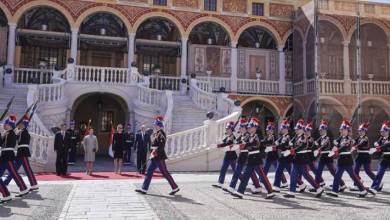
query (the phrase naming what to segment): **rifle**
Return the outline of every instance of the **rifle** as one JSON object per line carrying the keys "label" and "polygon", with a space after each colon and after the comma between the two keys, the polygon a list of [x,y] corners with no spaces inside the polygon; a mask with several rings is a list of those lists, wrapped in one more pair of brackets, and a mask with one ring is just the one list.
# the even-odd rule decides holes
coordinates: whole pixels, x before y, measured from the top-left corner
{"label": "rifle", "polygon": [[12,104],[15,97],[16,96],[12,96],[12,97],[8,103],[6,108],[0,117],[0,121],[4,119],[4,118],[8,112],[10,108],[11,104]]}
{"label": "rifle", "polygon": [[[31,105],[26,109],[24,114],[23,115],[23,116],[27,115],[36,104],[38,102],[36,102]],[[21,118],[17,121],[16,126],[17,126],[23,121],[23,117],[19,117]]]}

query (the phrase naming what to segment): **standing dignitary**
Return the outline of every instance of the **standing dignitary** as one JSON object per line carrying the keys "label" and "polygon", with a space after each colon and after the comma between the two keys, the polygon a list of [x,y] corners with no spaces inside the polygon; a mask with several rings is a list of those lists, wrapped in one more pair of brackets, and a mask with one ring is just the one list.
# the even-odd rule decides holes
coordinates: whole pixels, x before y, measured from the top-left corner
{"label": "standing dignitary", "polygon": [[64,122],[61,126],[61,130],[60,131],[56,133],[54,143],[54,149],[57,155],[56,162],[56,174],[59,176],[63,176],[67,175],[67,165],[69,148],[71,140],[70,136],[67,132],[67,127],[65,123]]}
{"label": "standing dignitary", "polygon": [[74,165],[76,161],[77,147],[81,140],[81,137],[79,131],[75,129],[75,121],[73,120],[71,120],[69,129],[67,131],[70,137],[69,148],[69,159],[68,164],[70,165]]}
{"label": "standing dignitary", "polygon": [[115,173],[120,174],[121,174],[122,163],[125,150],[125,137],[123,132],[123,128],[122,124],[118,124],[117,127],[116,131],[113,136],[113,141],[112,148],[114,156],[114,167]]}
{"label": "standing dignitary", "polygon": [[141,189],[136,189],[135,191],[142,194],[146,194],[149,188],[154,171],[158,167],[160,171],[164,177],[169,183],[172,189],[172,191],[168,194],[172,195],[176,194],[180,190],[178,186],[168,171],[166,166],[165,161],[167,157],[165,150],[166,139],[166,135],[163,129],[164,127],[163,120],[163,116],[157,116],[154,122],[154,133],[152,134],[150,163],[149,164],[145,178]]}
{"label": "standing dignitary", "polygon": [[[2,138],[0,162],[0,177],[3,176],[5,169],[10,174],[15,181],[20,191],[16,196],[19,197],[26,195],[29,192],[23,180],[16,170],[14,162],[16,158],[15,153],[17,142],[17,137],[14,131],[16,124],[16,115],[10,115],[6,120],[4,124],[4,128],[5,132]],[[4,183],[0,184],[0,185],[4,185]],[[0,187],[1,189],[5,187]],[[8,200],[8,198],[5,199]],[[9,196],[4,196],[7,197]]]}
{"label": "standing dignitary", "polygon": [[146,131],[146,126],[142,124],[140,130],[136,135],[134,147],[137,152],[137,168],[139,173],[141,174],[145,174],[147,161],[147,153],[150,147],[151,141],[150,136]]}
{"label": "standing dignitary", "polygon": [[84,137],[82,142],[83,144],[85,154],[86,170],[86,174],[88,175],[92,175],[93,163],[95,160],[95,155],[98,150],[98,142],[97,138],[94,134],[94,130],[93,128],[89,128],[88,135],[87,135]]}
{"label": "standing dignitary", "polygon": [[124,160],[124,164],[130,164],[131,162],[131,157],[132,149],[134,146],[135,138],[134,134],[131,130],[131,125],[129,124],[127,124],[126,131],[124,135],[125,137],[125,151]]}

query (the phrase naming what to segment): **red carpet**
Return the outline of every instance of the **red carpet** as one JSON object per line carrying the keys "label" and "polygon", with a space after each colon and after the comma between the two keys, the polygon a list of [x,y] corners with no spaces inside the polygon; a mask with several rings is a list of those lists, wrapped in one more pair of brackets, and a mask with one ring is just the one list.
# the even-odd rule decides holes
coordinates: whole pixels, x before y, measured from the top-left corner
{"label": "red carpet", "polygon": [[[124,172],[123,171],[121,175],[110,172],[94,172],[91,176],[87,175],[83,172],[72,172],[74,173],[70,173],[70,175],[66,176],[58,176],[54,173],[40,173],[36,174],[36,177],[38,181],[57,181],[78,180],[107,180],[126,179],[143,179],[144,177],[145,176],[139,174],[136,172]],[[162,177],[161,173],[155,172],[153,178],[162,178]]]}

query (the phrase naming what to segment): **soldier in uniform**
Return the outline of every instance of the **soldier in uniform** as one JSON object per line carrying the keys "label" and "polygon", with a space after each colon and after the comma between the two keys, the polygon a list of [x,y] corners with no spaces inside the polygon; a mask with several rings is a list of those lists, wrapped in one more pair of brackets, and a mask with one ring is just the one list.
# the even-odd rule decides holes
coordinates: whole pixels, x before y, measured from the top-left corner
{"label": "soldier in uniform", "polygon": [[382,155],[378,170],[376,177],[371,186],[371,190],[375,193],[382,190],[383,186],[383,184],[382,180],[385,173],[388,168],[390,168],[390,135],[389,137],[390,131],[390,121],[385,121],[382,126],[380,130],[381,136],[379,140],[374,144],[375,148],[370,152],[373,153],[378,153]]}
{"label": "soldier in uniform", "polygon": [[295,196],[297,181],[301,175],[316,189],[315,196],[320,198],[324,190],[324,189],[317,184],[312,176],[308,172],[306,166],[309,161],[308,155],[311,138],[310,135],[305,135],[305,130],[308,134],[312,130],[312,126],[305,127],[303,119],[299,119],[295,127],[296,135],[294,139],[289,142],[291,149],[289,150],[291,155],[293,155],[293,166],[291,174],[290,189],[288,193],[283,197],[290,198],[294,198]]}
{"label": "soldier in uniform", "polygon": [[[317,171],[318,168],[315,163],[317,157],[314,156],[315,144],[315,142],[312,136],[313,125],[312,123],[308,123],[305,128],[305,135],[307,139],[308,149],[307,155],[308,163],[306,167],[309,173],[310,169],[313,173],[313,175],[315,175]],[[320,185],[321,187],[325,186],[325,183],[321,176],[320,179]],[[313,188],[312,191],[314,190]]]}
{"label": "soldier in uniform", "polygon": [[29,192],[22,178],[18,173],[15,167],[14,161],[16,160],[15,153],[17,142],[17,137],[14,131],[16,124],[16,115],[10,115],[6,120],[4,124],[4,129],[5,131],[4,136],[2,136],[1,154],[0,159],[1,162],[0,167],[0,177],[3,176],[5,170],[7,170],[9,174],[15,181],[20,191],[16,196],[21,197],[25,195]]}
{"label": "soldier in uniform", "polygon": [[[289,144],[290,141],[289,130],[290,127],[288,119],[284,119],[281,124],[280,129],[281,134],[282,134],[275,142],[276,149],[280,151],[281,153],[280,157],[279,158],[277,167],[275,172],[275,176],[273,188],[274,192],[280,192],[280,186],[283,174],[283,171],[286,169],[291,176],[292,160],[293,159],[292,155],[286,155],[285,157],[285,152],[290,149]],[[298,178],[297,183],[298,181],[298,185],[299,191],[303,191],[306,187],[304,183],[302,182],[301,178]]]}
{"label": "soldier in uniform", "polygon": [[[275,169],[277,168],[278,160],[279,156],[276,147],[274,143],[275,143],[276,138],[274,134],[275,128],[275,126],[273,122],[269,121],[267,124],[266,129],[267,137],[266,137],[262,140],[261,141],[261,145],[263,145],[265,149],[266,157],[266,161],[264,167],[264,171],[266,175],[267,175],[271,166],[272,165]],[[288,186],[288,184],[285,176],[282,172],[281,180],[282,184],[281,183],[281,188],[284,188]]]}
{"label": "soldier in uniform", "polygon": [[127,165],[131,163],[131,158],[132,148],[134,147],[135,137],[134,133],[131,130],[131,126],[129,123],[126,128],[126,133],[124,134],[125,138],[125,151],[124,160],[124,164],[128,164]]}
{"label": "soldier in uniform", "polygon": [[[321,120],[319,128],[320,137],[316,140],[314,144],[316,148],[317,149],[313,151],[315,156],[319,155],[320,159],[318,164],[317,171],[315,175],[315,179],[317,183],[324,187],[325,183],[324,181],[323,183],[322,174],[325,166],[327,167],[332,176],[335,176],[336,170],[334,166],[333,156],[332,158],[328,156],[330,152],[332,149],[332,143],[330,138],[327,133],[328,128],[328,124],[326,120]],[[342,192],[346,189],[346,185],[343,180],[340,180],[340,190],[338,191]]]}
{"label": "soldier in uniform", "polygon": [[233,132],[235,128],[235,123],[231,120],[225,127],[225,136],[221,144],[218,144],[217,148],[224,148],[225,154],[224,158],[220,172],[218,182],[217,184],[213,184],[212,186],[218,188],[223,188],[224,186],[224,182],[226,173],[229,166],[231,167],[234,172],[236,168],[237,153],[233,147],[235,140],[235,138]]}
{"label": "soldier in uniform", "polygon": [[80,132],[79,131],[75,129],[75,121],[73,120],[71,120],[69,129],[67,131],[70,137],[69,148],[69,159],[68,164],[70,165],[74,165],[76,161],[77,147],[81,140]]}
{"label": "soldier in uniform", "polygon": [[174,195],[180,190],[178,186],[168,171],[166,166],[165,161],[167,157],[165,150],[166,139],[166,135],[163,129],[164,127],[163,120],[163,116],[157,116],[154,122],[154,132],[152,135],[151,152],[150,161],[144,181],[141,189],[136,189],[135,191],[142,194],[146,194],[149,188],[150,183],[152,179],[153,174],[157,166],[164,177],[169,183],[172,189],[172,191],[168,194]]}
{"label": "soldier in uniform", "polygon": [[[332,150],[333,153],[328,156],[332,156],[332,154],[339,155],[338,159],[337,164],[336,174],[333,182],[332,191],[326,194],[334,197],[338,197],[339,188],[342,176],[345,170],[349,175],[359,189],[360,193],[359,192],[359,197],[364,197],[368,194],[366,189],[353,169],[353,161],[352,154],[354,143],[354,141],[349,135],[351,128],[350,122],[347,120],[343,120],[339,130],[340,130],[340,137],[334,141],[334,146]],[[374,193],[370,190],[369,191],[370,193]]]}
{"label": "soldier in uniform", "polygon": [[[239,178],[242,182],[242,171],[247,161],[248,155],[248,150],[244,149],[240,150],[239,157],[238,155],[237,165],[231,180],[229,187],[229,190],[232,194],[235,190],[236,186]],[[240,126],[239,135],[236,139],[235,143],[238,144],[244,144],[248,142],[250,137],[250,135],[247,131],[247,126],[248,124],[246,119],[242,118],[240,121]],[[257,194],[261,192],[261,187],[258,179],[255,173],[252,173],[251,177],[253,184],[255,188],[251,190],[253,194]]]}
{"label": "soldier in uniform", "polygon": [[[357,156],[355,160],[355,165],[354,170],[357,176],[361,179],[359,175],[361,166],[363,166],[366,173],[374,182],[376,175],[372,172],[371,167],[371,156],[369,153],[370,148],[369,144],[369,140],[367,136],[367,133],[369,125],[368,123],[364,123],[359,126],[358,131],[359,135],[355,140],[355,147],[357,151]],[[354,191],[358,191],[356,184],[355,184],[353,188],[350,190]]]}
{"label": "soldier in uniform", "polygon": [[242,199],[250,177],[251,177],[254,171],[259,175],[261,181],[264,185],[267,191],[266,199],[272,199],[275,195],[273,192],[272,186],[267,177],[263,169],[262,162],[260,145],[260,141],[258,136],[256,132],[259,125],[259,120],[254,117],[250,119],[248,126],[250,136],[248,142],[240,145],[240,149],[248,150],[248,161],[243,175],[243,179],[240,184],[238,190],[231,194],[238,198]]}
{"label": "soldier in uniform", "polygon": [[[31,155],[29,148],[30,142],[30,135],[27,129],[27,128],[29,124],[29,117],[25,115],[23,119],[23,122],[18,125],[17,136],[18,145],[17,148],[17,153],[15,162],[15,166],[16,170],[20,170],[19,169],[22,165],[24,170],[28,178],[29,182],[31,186],[29,191],[38,190],[38,184],[32,169],[31,168],[30,163],[28,158],[32,156]],[[8,175],[4,182],[7,186],[9,184],[12,179],[12,175]]]}
{"label": "soldier in uniform", "polygon": [[[0,193],[1,193],[3,198],[0,200],[0,204],[3,203],[5,203],[11,200],[12,200],[11,196],[6,184],[3,181],[1,177],[0,178]],[[2,135],[4,134],[0,134],[0,146],[4,145],[3,144],[3,140]],[[0,166],[3,162],[1,155],[0,157]],[[0,150],[1,152],[1,147]]]}

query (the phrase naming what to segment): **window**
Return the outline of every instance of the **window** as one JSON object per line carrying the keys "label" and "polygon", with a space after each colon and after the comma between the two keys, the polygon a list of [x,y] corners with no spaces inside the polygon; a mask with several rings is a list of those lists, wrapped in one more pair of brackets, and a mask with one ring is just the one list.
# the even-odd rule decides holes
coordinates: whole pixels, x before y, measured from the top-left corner
{"label": "window", "polygon": [[260,16],[264,16],[264,4],[262,3],[252,3],[252,15]]}
{"label": "window", "polygon": [[153,4],[155,5],[159,5],[166,6],[167,4],[167,0],[153,0]]}
{"label": "window", "polygon": [[103,132],[106,132],[111,130],[111,125],[113,121],[113,115],[114,115],[113,111],[106,111],[102,112],[101,129],[99,129]]}
{"label": "window", "polygon": [[217,9],[217,0],[205,0],[204,3],[204,10],[209,11],[216,11]]}

